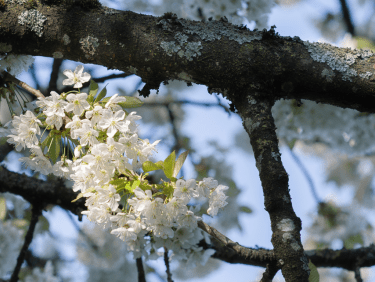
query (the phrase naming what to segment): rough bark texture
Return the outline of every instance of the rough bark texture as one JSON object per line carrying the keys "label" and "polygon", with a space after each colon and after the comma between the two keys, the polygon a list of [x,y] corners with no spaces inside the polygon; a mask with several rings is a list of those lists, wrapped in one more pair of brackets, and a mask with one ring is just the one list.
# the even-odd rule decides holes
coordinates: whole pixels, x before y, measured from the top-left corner
{"label": "rough bark texture", "polygon": [[14,54],[26,54],[68,59],[85,63],[93,63],[139,75],[146,84],[142,94],[147,95],[150,89],[158,89],[161,82],[176,79],[207,85],[210,92],[222,93],[232,100],[241,94],[229,90],[234,88],[242,89],[242,93],[257,91],[274,98],[305,99],[368,112],[375,112],[375,87],[374,70],[375,57],[342,48],[338,48],[325,44],[312,44],[302,41],[297,37],[282,37],[277,35],[273,29],[269,31],[250,31],[223,21],[215,21],[201,22],[178,19],[169,13],[161,17],[138,14],[128,11],[118,11],[104,7],[93,9],[84,9],[79,6],[48,6],[37,3],[36,9],[40,15],[44,15],[46,20],[39,25],[40,33],[33,32],[33,25],[19,24],[22,13],[27,10],[23,5],[6,4],[0,11],[0,42],[10,45]]}
{"label": "rough bark texture", "polygon": [[273,105],[273,101],[265,100],[256,100],[250,95],[240,104],[235,104],[242,119],[245,129],[249,135],[261,181],[263,189],[265,209],[269,214],[271,222],[272,234],[272,242],[276,259],[286,281],[308,281],[309,273],[308,260],[304,253],[300,235],[301,227],[301,221],[296,215],[293,209],[288,187],[288,176],[282,164],[278,144],[278,140],[276,134],[276,129],[271,111]]}

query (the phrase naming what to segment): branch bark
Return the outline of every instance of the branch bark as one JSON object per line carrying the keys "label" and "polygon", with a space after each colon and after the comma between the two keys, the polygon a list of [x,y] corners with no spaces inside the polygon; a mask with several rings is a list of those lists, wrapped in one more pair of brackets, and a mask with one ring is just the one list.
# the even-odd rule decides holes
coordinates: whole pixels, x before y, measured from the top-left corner
{"label": "branch bark", "polygon": [[[62,181],[48,182],[21,174],[16,173],[9,171],[5,168],[1,166],[0,173],[0,193],[9,192],[21,196],[33,205],[43,204],[43,206],[50,205],[58,205],[64,209],[70,211],[81,218],[82,216],[81,212],[86,210],[85,201],[83,198],[75,202],[70,202],[78,196],[78,192],[73,192],[70,188],[66,187]],[[201,244],[204,249],[211,248],[217,251],[212,257],[226,262],[235,264],[238,263],[263,267],[276,262],[276,258],[273,250],[263,249],[256,249],[243,246],[233,241],[214,228],[208,225],[203,222],[199,222],[199,227],[201,228],[213,237],[213,244],[209,245],[204,243]],[[305,251],[306,256],[313,262],[316,267],[337,267],[349,270],[353,270],[357,267],[369,267],[375,265],[375,244],[368,247],[355,249],[329,250],[331,249]]]}
{"label": "branch bark", "polygon": [[268,31],[250,31],[223,21],[213,21],[201,22],[179,19],[169,14],[160,17],[138,14],[128,11],[118,11],[104,7],[96,9],[85,10],[80,7],[56,6],[43,5],[38,2],[37,11],[48,19],[41,24],[42,30],[41,37],[32,30],[32,25],[20,25],[17,20],[26,9],[23,5],[6,4],[6,8],[0,11],[0,38],[13,48],[11,53],[63,58],[86,63],[94,63],[141,76],[146,85],[142,91],[143,95],[147,96],[150,89],[158,89],[161,82],[175,79],[207,85],[210,93],[216,92],[221,93],[233,102],[240,94],[234,94],[233,88],[242,89],[242,93],[256,91],[274,99],[306,99],[359,110],[365,112],[375,112],[375,83],[374,70],[375,57],[369,52],[359,52],[348,49],[334,47],[328,44],[304,42],[297,37],[281,37],[272,29]]}

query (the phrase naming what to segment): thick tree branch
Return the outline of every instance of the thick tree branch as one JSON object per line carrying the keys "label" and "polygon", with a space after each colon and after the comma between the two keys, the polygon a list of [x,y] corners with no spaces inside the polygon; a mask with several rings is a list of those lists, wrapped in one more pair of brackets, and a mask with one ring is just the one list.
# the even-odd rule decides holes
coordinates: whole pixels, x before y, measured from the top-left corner
{"label": "thick tree branch", "polygon": [[272,242],[276,258],[281,267],[282,272],[284,277],[287,282],[307,282],[310,272],[307,258],[304,253],[300,235],[301,225],[301,221],[296,215],[292,207],[291,198],[288,187],[288,175],[283,167],[279,150],[275,124],[272,116],[271,109],[273,105],[273,101],[265,100],[256,100],[258,95],[253,96],[249,95],[246,100],[244,98],[241,104],[235,104],[243,121],[245,129],[249,135],[263,189],[265,210],[269,213],[271,222],[272,234]]}
{"label": "thick tree branch", "polygon": [[[347,49],[334,47],[327,44],[302,42],[299,38],[281,37],[276,34],[272,28],[269,32],[250,31],[223,21],[214,21],[200,22],[181,19],[168,15],[157,17],[110,9],[106,7],[84,11],[81,7],[51,6],[43,5],[38,2],[37,11],[47,19],[42,24],[42,33],[38,35],[31,30],[32,26],[18,24],[18,19],[26,9],[23,5],[7,4],[5,9],[0,11],[0,36],[6,44],[11,45],[13,54],[28,54],[36,56],[58,57],[86,63],[94,63],[141,76],[146,85],[142,91],[142,95],[148,95],[150,89],[158,89],[161,82],[173,79],[207,85],[210,92],[220,92],[232,101],[246,92],[257,91],[274,99],[306,99],[367,112],[375,112],[375,88],[374,69],[375,57],[368,53],[360,53]],[[240,94],[231,90],[235,88],[244,90]]]}
{"label": "thick tree branch", "polygon": [[[21,196],[33,205],[37,204],[50,205],[57,205],[77,215],[81,218],[81,212],[86,209],[83,198],[75,202],[71,202],[79,194],[66,187],[65,187],[62,181],[48,182],[21,174],[16,173],[9,171],[5,168],[1,167],[0,174],[0,193],[9,192]],[[226,237],[214,228],[209,226],[203,222],[199,222],[199,227],[215,238],[212,245],[208,245],[202,242],[202,247],[215,249],[216,253],[212,257],[231,263],[238,263],[263,267],[270,263],[276,263],[276,259],[273,250],[261,249],[255,249],[242,246]],[[369,267],[375,265],[375,244],[368,247],[353,249],[331,250],[329,249],[304,251],[308,258],[318,267],[337,267],[353,271],[355,267]]]}
{"label": "thick tree branch", "polygon": [[83,198],[73,203],[72,202],[78,194],[71,189],[66,187],[62,181],[48,181],[48,182],[21,174],[12,172],[3,167],[0,167],[0,192],[9,192],[21,196],[26,200],[33,205],[40,205],[45,206],[50,204],[53,205],[58,205],[64,209],[68,210],[82,218],[81,212],[87,209],[85,205],[85,201]]}

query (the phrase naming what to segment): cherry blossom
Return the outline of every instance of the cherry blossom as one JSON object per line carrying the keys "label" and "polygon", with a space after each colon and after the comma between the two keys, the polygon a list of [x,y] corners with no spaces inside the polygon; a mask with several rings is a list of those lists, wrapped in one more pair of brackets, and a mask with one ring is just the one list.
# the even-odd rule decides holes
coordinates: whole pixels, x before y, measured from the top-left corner
{"label": "cherry blossom", "polygon": [[87,82],[90,80],[91,76],[87,72],[83,73],[83,71],[84,67],[82,65],[78,65],[73,73],[71,70],[64,70],[63,74],[69,78],[63,81],[63,85],[72,85],[74,84],[73,88],[81,88],[83,85],[83,83]]}

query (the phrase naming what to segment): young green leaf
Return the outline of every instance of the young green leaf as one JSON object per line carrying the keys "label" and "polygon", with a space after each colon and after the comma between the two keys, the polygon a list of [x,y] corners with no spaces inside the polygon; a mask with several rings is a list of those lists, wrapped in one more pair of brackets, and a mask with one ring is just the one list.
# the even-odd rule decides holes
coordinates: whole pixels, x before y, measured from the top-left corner
{"label": "young green leaf", "polygon": [[95,97],[94,103],[98,102],[104,98],[106,96],[107,92],[106,87],[104,87],[100,92],[96,98]]}
{"label": "young green leaf", "polygon": [[51,131],[48,136],[45,138],[41,144],[41,148],[43,152],[45,148],[49,146],[54,135]]}
{"label": "young green leaf", "polygon": [[163,163],[164,162],[160,161],[156,163],[154,163],[150,161],[145,161],[142,165],[143,171],[146,172],[162,169],[163,169]]}
{"label": "young green leaf", "polygon": [[138,187],[139,187],[139,186],[141,182],[140,180],[135,180],[135,182],[134,180],[131,188],[132,189],[131,193],[132,192]]}
{"label": "young green leaf", "polygon": [[115,179],[111,181],[110,180],[110,185],[111,183],[114,187],[115,185],[116,192],[119,193],[127,188],[126,187],[127,180],[123,178],[117,178],[119,179]]}
{"label": "young green leaf", "polygon": [[173,173],[173,177],[177,177],[177,175],[179,172],[181,168],[187,157],[189,151],[186,151],[181,154],[180,155],[177,160],[175,164],[175,165]]}
{"label": "young green leaf", "polygon": [[89,94],[87,100],[90,104],[91,104],[94,99],[94,98],[97,93],[98,89],[98,85],[95,81],[91,80],[90,81],[89,90]]}
{"label": "young green leaf", "polygon": [[128,108],[134,108],[142,106],[145,103],[139,99],[140,98],[129,96],[125,96],[126,100],[125,102],[119,102],[118,105],[120,105],[123,109]]}
{"label": "young green leaf", "polygon": [[310,273],[308,281],[311,282],[319,282],[319,274],[316,267],[311,261],[310,259],[309,262],[308,266],[310,269],[311,270]]}
{"label": "young green leaf", "polygon": [[48,154],[53,163],[56,163],[56,161],[60,153],[60,149],[61,137],[58,135],[54,135],[52,139],[50,144],[48,144]]}
{"label": "young green leaf", "polygon": [[246,206],[240,206],[239,211],[244,213],[248,213],[249,214],[253,212],[252,209]]}
{"label": "young green leaf", "polygon": [[175,151],[173,151],[164,161],[164,166],[163,170],[167,178],[171,179],[173,176],[173,174],[175,166],[176,160]]}

